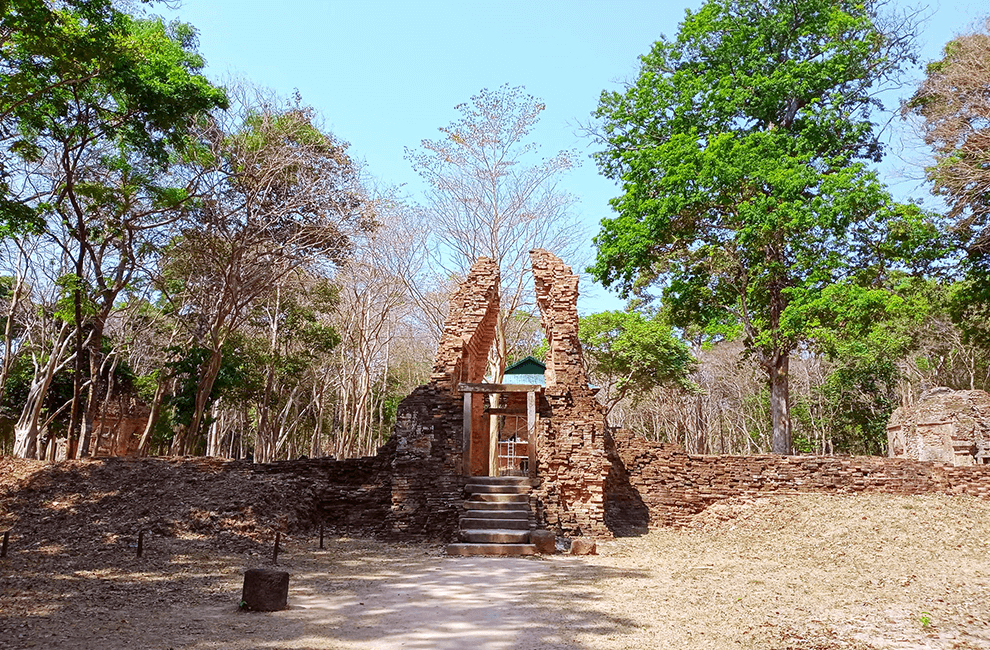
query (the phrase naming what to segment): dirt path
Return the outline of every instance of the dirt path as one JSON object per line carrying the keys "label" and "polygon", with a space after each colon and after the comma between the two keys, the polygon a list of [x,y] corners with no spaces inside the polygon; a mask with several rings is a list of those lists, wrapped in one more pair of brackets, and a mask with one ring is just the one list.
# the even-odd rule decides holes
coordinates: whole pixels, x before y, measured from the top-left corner
{"label": "dirt path", "polygon": [[[535,601],[546,596],[546,588],[573,573],[574,563],[566,560],[543,561],[508,558],[468,558],[406,557],[368,576],[341,580],[317,572],[294,576],[292,609],[274,616],[295,627],[297,638],[292,644],[283,639],[280,648],[343,648],[354,650],[397,648],[428,648],[434,650],[506,650],[516,648],[571,648],[561,638],[558,642],[560,621],[547,620],[543,610]],[[618,626],[618,622],[606,623],[598,616],[569,621],[569,626]],[[257,640],[235,646],[226,641],[225,647],[256,647]],[[192,648],[213,647],[206,643]]]}
{"label": "dirt path", "polygon": [[601,543],[599,557],[558,556],[546,559],[446,558],[437,546],[396,544],[341,538],[319,551],[313,538],[289,538],[278,564],[291,573],[289,609],[272,614],[237,611],[243,569],[265,564],[260,550],[239,554],[215,551],[211,537],[151,538],[140,561],[122,539],[95,548],[16,540],[10,557],[0,564],[0,648],[30,648],[123,650],[137,648],[208,649],[290,649],[571,650],[655,648],[777,650],[990,650],[990,504],[965,497],[805,496],[720,504],[699,515],[692,530],[657,529],[648,536]]}

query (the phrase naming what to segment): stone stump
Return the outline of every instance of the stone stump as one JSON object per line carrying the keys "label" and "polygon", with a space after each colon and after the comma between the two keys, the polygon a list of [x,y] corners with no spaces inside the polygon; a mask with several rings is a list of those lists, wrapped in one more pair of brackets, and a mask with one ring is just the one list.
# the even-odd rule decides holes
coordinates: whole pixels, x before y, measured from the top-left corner
{"label": "stone stump", "polygon": [[596,555],[597,551],[596,542],[592,539],[580,537],[572,539],[571,543],[570,552],[573,555]]}
{"label": "stone stump", "polygon": [[289,579],[288,572],[265,569],[251,569],[245,571],[241,605],[243,609],[254,611],[279,611],[286,608]]}
{"label": "stone stump", "polygon": [[536,547],[537,552],[541,554],[554,554],[556,550],[556,536],[551,532],[547,530],[534,530],[531,534],[531,541]]}

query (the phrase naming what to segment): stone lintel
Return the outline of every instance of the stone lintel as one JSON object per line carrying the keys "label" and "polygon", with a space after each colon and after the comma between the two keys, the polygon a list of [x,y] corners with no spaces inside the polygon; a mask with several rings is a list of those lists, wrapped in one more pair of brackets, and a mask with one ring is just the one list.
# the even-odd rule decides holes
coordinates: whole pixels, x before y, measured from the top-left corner
{"label": "stone lintel", "polygon": [[465,383],[463,382],[458,384],[458,390],[462,392],[479,393],[503,393],[526,392],[542,392],[543,386],[532,384],[506,384],[484,383]]}

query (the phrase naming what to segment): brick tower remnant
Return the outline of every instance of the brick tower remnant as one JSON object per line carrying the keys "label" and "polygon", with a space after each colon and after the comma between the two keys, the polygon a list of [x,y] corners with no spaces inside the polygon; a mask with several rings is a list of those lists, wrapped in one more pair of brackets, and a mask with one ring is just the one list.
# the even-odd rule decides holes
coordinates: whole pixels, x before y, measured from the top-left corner
{"label": "brick tower remnant", "polygon": [[530,251],[535,281],[536,299],[548,345],[545,398],[548,412],[541,417],[542,424],[538,446],[538,474],[542,481],[536,495],[542,511],[541,517],[547,526],[569,535],[612,536],[605,524],[604,485],[609,466],[606,450],[606,422],[603,410],[596,400],[584,370],[582,350],[578,335],[577,299],[579,278],[560,259],[543,249]]}
{"label": "brick tower remnant", "polygon": [[[473,266],[451,299],[449,311],[429,383],[416,389],[399,404],[392,441],[395,445],[391,482],[391,507],[385,528],[398,538],[441,540],[455,534],[465,483],[462,458],[463,398],[457,386],[462,382],[481,382],[485,373],[488,353],[495,336],[495,325],[499,309],[500,270],[494,260],[481,257]],[[478,402],[474,411],[480,418],[483,411],[482,395],[475,395]]]}

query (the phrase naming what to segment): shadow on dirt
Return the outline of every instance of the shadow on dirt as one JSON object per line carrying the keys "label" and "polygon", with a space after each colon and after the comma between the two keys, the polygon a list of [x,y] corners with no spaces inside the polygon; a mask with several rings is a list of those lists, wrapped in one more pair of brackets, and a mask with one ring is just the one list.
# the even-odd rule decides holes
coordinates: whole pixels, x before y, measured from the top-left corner
{"label": "shadow on dirt", "polygon": [[139,647],[184,648],[414,648],[496,650],[529,646],[554,649],[594,647],[593,638],[621,633],[632,621],[600,609],[590,586],[597,581],[630,576],[630,572],[591,566],[576,558],[531,559],[515,558],[446,558],[432,545],[392,545],[369,540],[327,539],[327,550],[319,550],[316,539],[291,538],[278,565],[291,574],[288,610],[274,613],[245,613],[237,610],[244,567],[267,565],[268,557],[224,555],[210,551],[204,542],[192,540],[159,540],[159,547],[141,559],[108,551],[95,558],[50,546],[16,553],[0,566],[5,606],[0,614],[0,637],[13,641],[9,648],[41,647],[75,649],[98,647],[108,650]]}

